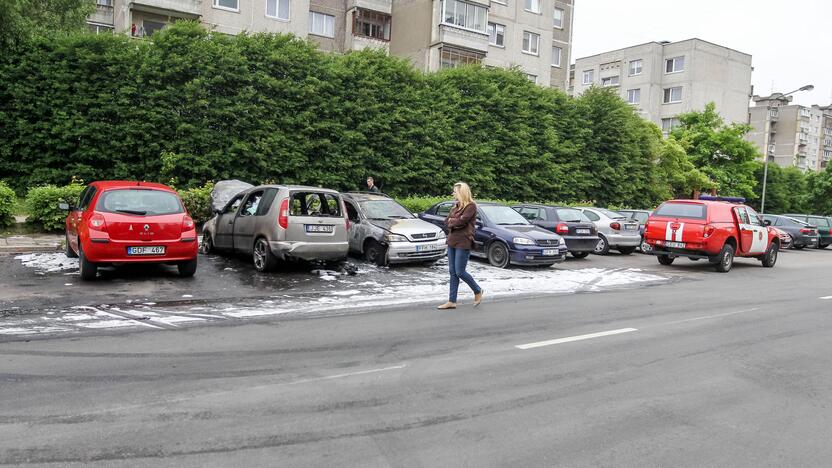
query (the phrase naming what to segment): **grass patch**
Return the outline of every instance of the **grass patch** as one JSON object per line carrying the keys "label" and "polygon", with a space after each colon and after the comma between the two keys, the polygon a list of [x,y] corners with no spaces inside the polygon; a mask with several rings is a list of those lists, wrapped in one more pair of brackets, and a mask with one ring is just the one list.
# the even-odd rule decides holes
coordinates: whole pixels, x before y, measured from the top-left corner
{"label": "grass patch", "polygon": [[25,201],[25,198],[17,197],[13,206],[13,215],[18,216],[29,216],[28,208]]}

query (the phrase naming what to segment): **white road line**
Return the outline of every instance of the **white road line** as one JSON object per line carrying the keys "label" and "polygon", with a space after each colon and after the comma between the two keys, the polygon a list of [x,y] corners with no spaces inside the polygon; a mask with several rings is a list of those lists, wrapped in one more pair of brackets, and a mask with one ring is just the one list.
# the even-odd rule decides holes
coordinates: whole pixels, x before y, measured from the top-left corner
{"label": "white road line", "polygon": [[832,296],[822,296],[824,297],[820,297],[819,299],[824,300],[828,300],[832,299]]}
{"label": "white road line", "polygon": [[524,350],[547,346],[572,342],[589,339],[637,331],[639,329],[631,328],[620,329],[607,331],[588,334],[569,337],[551,340],[518,345],[514,346],[519,349]]}
{"label": "white road line", "polygon": [[751,308],[742,310],[725,313],[702,316],[692,318],[660,323],[658,324],[645,326],[641,328],[647,328],[670,325],[689,322],[723,317],[739,314],[757,311],[760,308]]}

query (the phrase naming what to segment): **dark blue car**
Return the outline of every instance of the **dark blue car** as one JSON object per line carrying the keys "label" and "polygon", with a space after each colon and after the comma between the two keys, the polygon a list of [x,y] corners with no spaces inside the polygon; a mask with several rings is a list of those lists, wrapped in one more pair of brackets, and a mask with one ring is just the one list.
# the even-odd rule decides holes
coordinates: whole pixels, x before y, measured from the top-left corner
{"label": "dark blue car", "polygon": [[[486,258],[491,265],[501,268],[507,268],[510,264],[548,266],[564,261],[568,249],[562,237],[533,225],[521,215],[508,206],[492,203],[478,203],[478,209],[473,256]],[[441,227],[447,231],[444,222],[455,202],[452,201],[438,203],[419,215],[420,218]]]}

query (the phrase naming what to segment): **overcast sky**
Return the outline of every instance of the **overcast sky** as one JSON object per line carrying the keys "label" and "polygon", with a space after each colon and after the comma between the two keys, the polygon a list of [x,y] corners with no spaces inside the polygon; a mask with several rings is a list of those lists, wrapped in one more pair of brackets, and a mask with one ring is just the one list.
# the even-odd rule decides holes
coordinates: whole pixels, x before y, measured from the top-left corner
{"label": "overcast sky", "polygon": [[772,90],[772,83],[776,92],[788,92],[807,84],[814,84],[815,91],[796,93],[793,102],[808,105],[814,104],[827,105],[832,104],[832,0],[575,0],[575,8],[573,57],[577,58],[652,41],[677,41],[695,37],[751,54],[753,67],[752,82],[756,95],[768,95]]}

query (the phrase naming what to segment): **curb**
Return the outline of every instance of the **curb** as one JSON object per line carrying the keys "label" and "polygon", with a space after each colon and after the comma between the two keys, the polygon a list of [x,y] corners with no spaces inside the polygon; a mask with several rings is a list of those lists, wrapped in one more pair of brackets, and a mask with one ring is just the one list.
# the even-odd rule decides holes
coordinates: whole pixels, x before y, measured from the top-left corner
{"label": "curb", "polygon": [[52,252],[61,251],[62,249],[60,244],[50,246],[48,245],[28,245],[6,246],[0,246],[0,254],[20,254],[31,253]]}

